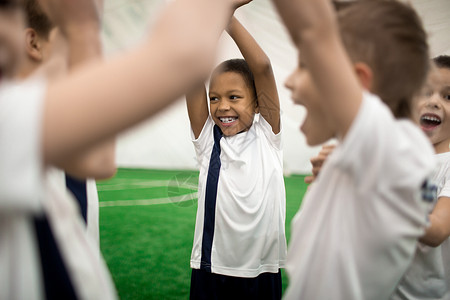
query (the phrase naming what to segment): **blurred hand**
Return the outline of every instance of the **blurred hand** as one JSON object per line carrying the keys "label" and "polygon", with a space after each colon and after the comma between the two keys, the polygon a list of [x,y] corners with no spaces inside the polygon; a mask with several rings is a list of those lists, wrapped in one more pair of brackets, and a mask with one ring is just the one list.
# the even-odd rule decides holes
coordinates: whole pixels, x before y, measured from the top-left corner
{"label": "blurred hand", "polygon": [[330,145],[324,145],[320,151],[318,155],[310,159],[310,161],[312,165],[312,175],[310,176],[306,176],[304,180],[305,183],[309,184],[313,182],[315,180],[319,173],[323,165],[330,153],[334,150],[336,146],[334,145],[328,144]]}

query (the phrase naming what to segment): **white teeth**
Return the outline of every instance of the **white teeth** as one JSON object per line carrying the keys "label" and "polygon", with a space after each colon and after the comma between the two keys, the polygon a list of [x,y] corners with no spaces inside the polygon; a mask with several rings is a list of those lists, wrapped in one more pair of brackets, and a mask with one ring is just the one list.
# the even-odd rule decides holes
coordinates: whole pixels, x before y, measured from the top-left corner
{"label": "white teeth", "polygon": [[219,118],[222,123],[230,123],[236,120],[238,118],[234,117],[222,117],[220,118]]}
{"label": "white teeth", "polygon": [[430,116],[423,116],[422,115],[421,120],[426,121],[439,123],[442,121],[439,118]]}

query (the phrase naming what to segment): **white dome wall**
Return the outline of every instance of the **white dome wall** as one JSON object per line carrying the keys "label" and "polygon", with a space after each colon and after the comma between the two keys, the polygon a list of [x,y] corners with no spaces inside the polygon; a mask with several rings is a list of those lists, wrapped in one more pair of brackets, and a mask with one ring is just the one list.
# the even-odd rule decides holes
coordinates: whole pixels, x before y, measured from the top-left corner
{"label": "white dome wall", "polygon": [[[298,130],[305,113],[302,107],[294,106],[290,98],[290,93],[284,87],[283,82],[297,63],[297,54],[289,39],[287,34],[269,0],[254,0],[253,2],[239,9],[237,13],[238,17],[251,33],[270,57],[278,84],[282,113],[282,121],[284,141],[284,157],[286,173],[295,173],[304,174],[310,172],[309,158],[317,153],[319,148],[307,146],[304,137]],[[189,122],[183,98],[162,113],[118,137],[117,148],[117,162],[119,166],[168,169],[197,169],[194,150],[190,137]],[[135,44],[144,36],[165,4],[165,0],[143,0],[139,1],[121,0],[105,0],[105,6],[103,40],[106,56],[113,55],[118,51],[122,51]],[[422,17],[426,28],[430,36],[431,55],[450,54],[450,0],[415,0],[410,1]],[[220,46],[217,62],[234,57],[239,57],[240,53],[230,38],[224,33]]]}

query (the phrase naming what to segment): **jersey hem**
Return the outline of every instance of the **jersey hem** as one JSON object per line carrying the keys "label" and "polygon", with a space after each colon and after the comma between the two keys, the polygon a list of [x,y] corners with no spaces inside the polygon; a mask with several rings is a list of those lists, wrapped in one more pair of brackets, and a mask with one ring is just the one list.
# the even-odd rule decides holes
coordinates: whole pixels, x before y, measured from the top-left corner
{"label": "jersey hem", "polygon": [[[285,269],[285,261],[283,260],[277,264],[267,265],[260,266],[258,269],[242,270],[232,268],[224,267],[211,266],[211,273],[223,275],[228,276],[248,278],[253,278],[258,276],[263,273],[278,273],[280,269]],[[200,269],[200,261],[191,261],[190,265],[192,269]]]}

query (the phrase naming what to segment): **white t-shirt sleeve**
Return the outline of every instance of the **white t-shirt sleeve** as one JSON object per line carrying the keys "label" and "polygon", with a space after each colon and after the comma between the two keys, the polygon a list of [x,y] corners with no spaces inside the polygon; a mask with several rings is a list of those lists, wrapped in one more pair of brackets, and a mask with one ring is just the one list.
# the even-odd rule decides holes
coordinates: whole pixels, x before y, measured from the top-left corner
{"label": "white t-shirt sleeve", "polygon": [[447,180],[445,183],[444,187],[443,187],[438,196],[438,198],[443,197],[450,197],[450,180]]}
{"label": "white t-shirt sleeve", "polygon": [[440,180],[442,180],[440,184],[438,183],[439,187],[440,185],[440,189],[438,192],[438,198],[441,197],[450,197],[450,152],[446,152],[448,153],[437,154],[436,156],[440,164],[439,174],[440,176]]}
{"label": "white t-shirt sleeve", "polygon": [[207,156],[205,152],[206,151],[210,151],[211,145],[214,141],[213,132],[213,128],[215,124],[210,115],[208,117],[205,123],[199,136],[198,136],[196,140],[193,132],[191,127],[191,138],[194,145],[198,161],[204,157]]}
{"label": "white t-shirt sleeve", "polygon": [[0,211],[8,213],[16,211],[41,211],[41,204],[39,198],[41,193],[43,172],[41,148],[41,135],[43,102],[45,94],[45,83],[40,81],[31,81],[2,87],[0,91],[0,202]]}
{"label": "white t-shirt sleeve", "polygon": [[281,120],[280,118],[280,132],[276,134],[274,133],[270,124],[265,120],[263,116],[259,114],[259,115],[255,116],[255,118],[258,118],[257,123],[258,121],[260,125],[264,134],[271,144],[275,149],[280,150],[282,149],[282,132],[283,130]]}

